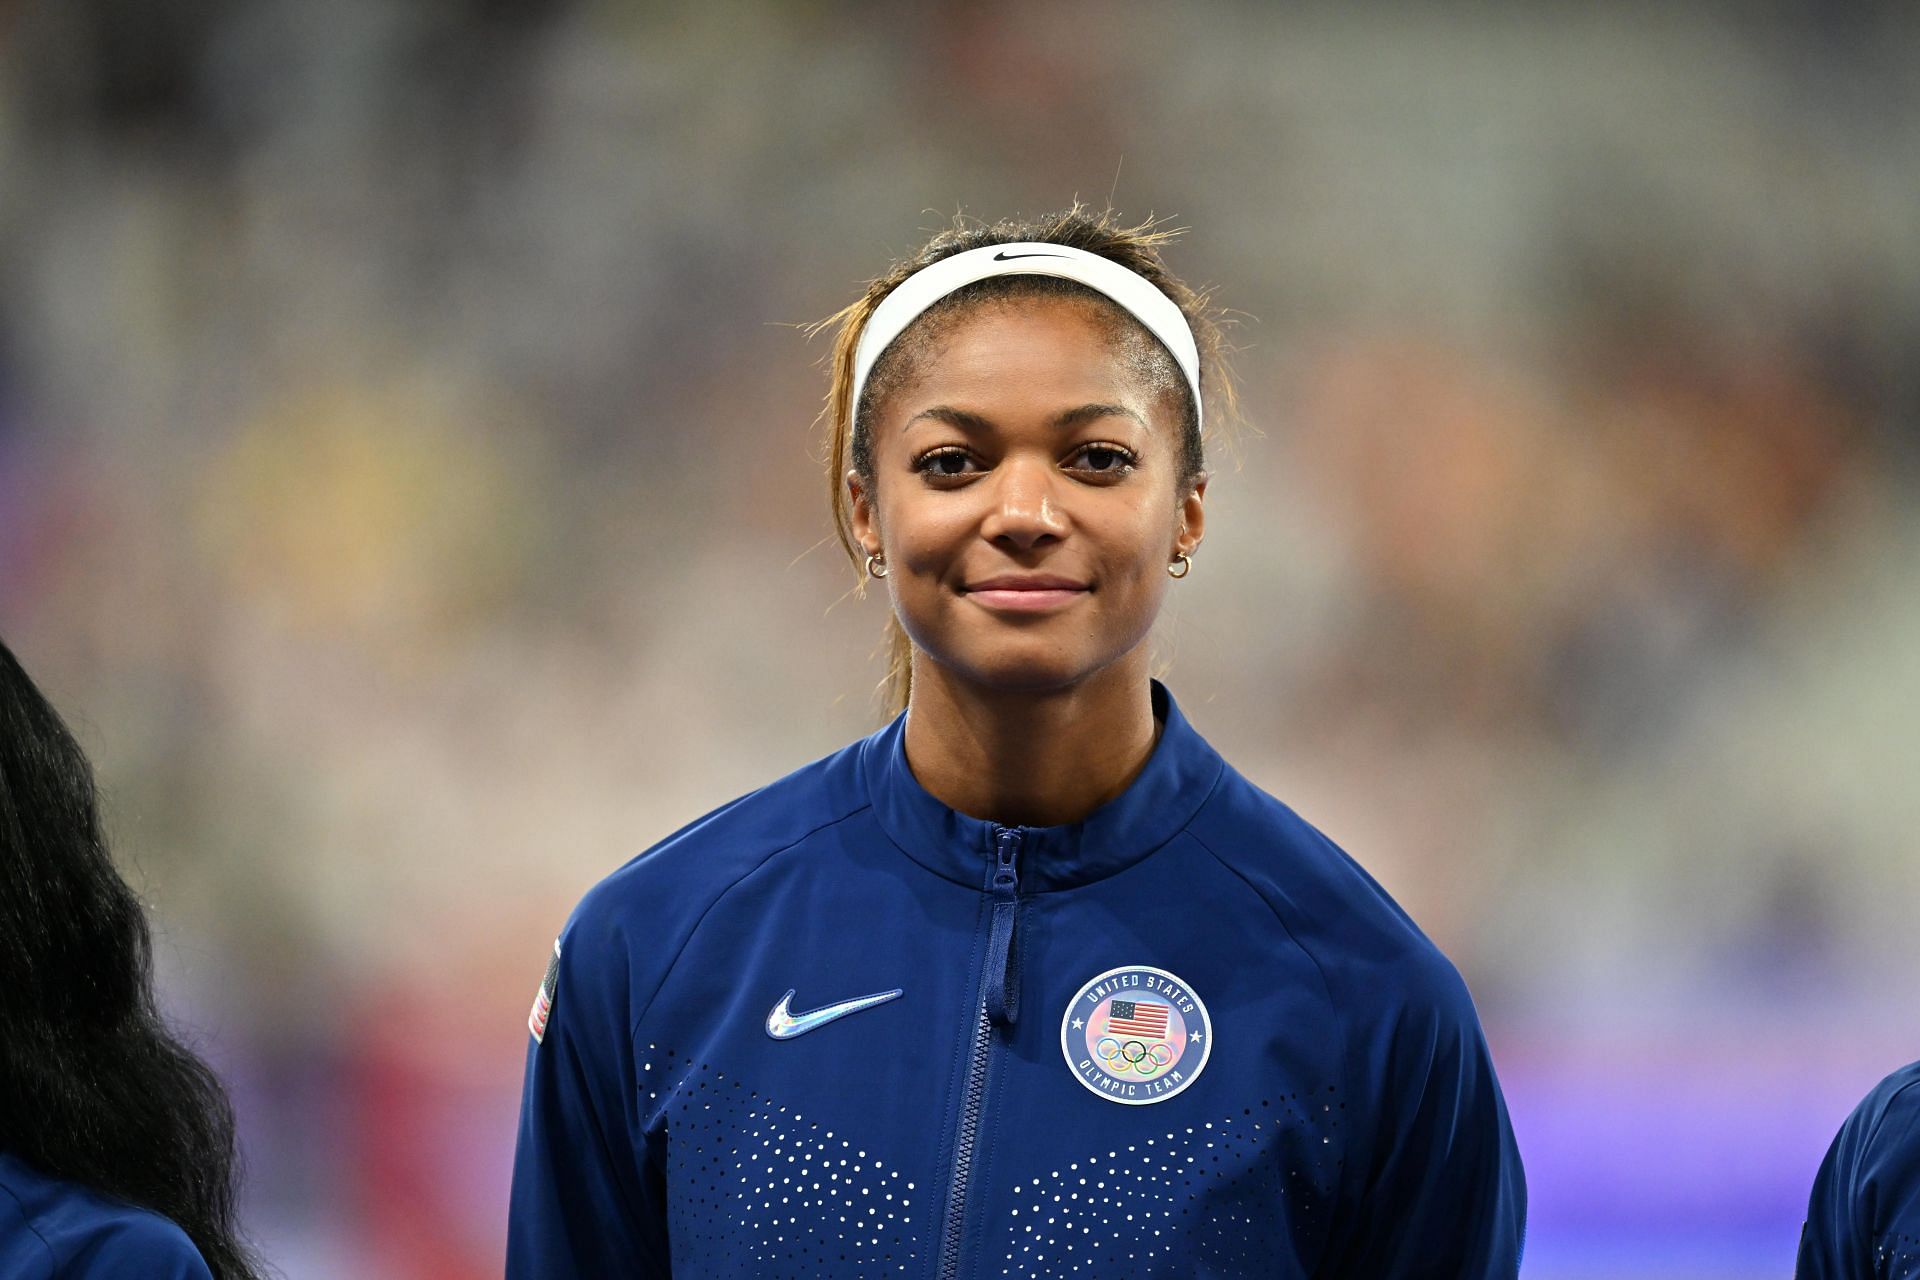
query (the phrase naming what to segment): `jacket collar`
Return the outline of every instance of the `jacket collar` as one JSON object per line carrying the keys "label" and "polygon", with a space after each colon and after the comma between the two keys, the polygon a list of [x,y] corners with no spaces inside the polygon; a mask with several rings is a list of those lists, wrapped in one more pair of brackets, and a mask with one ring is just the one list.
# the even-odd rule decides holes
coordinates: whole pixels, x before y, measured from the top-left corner
{"label": "jacket collar", "polygon": [[[1124,792],[1078,822],[1061,826],[1021,828],[1020,884],[1023,894],[1062,889],[1112,876],[1152,853],[1183,829],[1214,788],[1225,762],[1186,721],[1163,683],[1150,682],[1154,713],[1164,726],[1152,756]],[[862,744],[862,768],[878,820],[890,838],[913,859],[942,877],[970,887],[985,888],[994,862],[995,836],[1004,827],[951,809],[921,787],[906,759],[904,733],[907,716],[904,712]]]}

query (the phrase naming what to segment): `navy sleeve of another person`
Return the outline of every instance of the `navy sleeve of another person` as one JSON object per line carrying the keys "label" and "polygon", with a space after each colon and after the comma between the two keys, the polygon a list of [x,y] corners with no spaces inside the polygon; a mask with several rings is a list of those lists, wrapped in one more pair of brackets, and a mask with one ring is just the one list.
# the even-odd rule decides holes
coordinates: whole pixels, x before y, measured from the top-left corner
{"label": "navy sleeve of another person", "polygon": [[181,1229],[155,1214],[126,1219],[112,1230],[97,1235],[73,1255],[66,1269],[57,1273],[64,1280],[213,1280],[208,1266]]}
{"label": "navy sleeve of another person", "polygon": [[185,1231],[164,1216],[94,1191],[88,1187],[47,1173],[0,1149],[0,1275],[12,1280],[211,1280],[211,1271]]}
{"label": "navy sleeve of another person", "polygon": [[1871,1091],[1841,1126],[1816,1176],[1800,1243],[1796,1276],[1801,1280],[1913,1280],[1920,1275],[1920,1062],[1891,1074]]}

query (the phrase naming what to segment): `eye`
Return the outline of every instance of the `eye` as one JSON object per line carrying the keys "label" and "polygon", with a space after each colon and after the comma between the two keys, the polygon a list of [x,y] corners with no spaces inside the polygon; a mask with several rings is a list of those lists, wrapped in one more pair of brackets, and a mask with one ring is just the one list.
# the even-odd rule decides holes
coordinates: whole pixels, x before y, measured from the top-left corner
{"label": "eye", "polygon": [[1092,473],[1104,477],[1119,477],[1131,472],[1138,464],[1138,456],[1123,446],[1105,442],[1094,442],[1080,447],[1073,456],[1075,470]]}
{"label": "eye", "polygon": [[913,469],[931,479],[956,479],[972,473],[975,463],[966,450],[953,446],[944,446],[922,455],[913,462]]}

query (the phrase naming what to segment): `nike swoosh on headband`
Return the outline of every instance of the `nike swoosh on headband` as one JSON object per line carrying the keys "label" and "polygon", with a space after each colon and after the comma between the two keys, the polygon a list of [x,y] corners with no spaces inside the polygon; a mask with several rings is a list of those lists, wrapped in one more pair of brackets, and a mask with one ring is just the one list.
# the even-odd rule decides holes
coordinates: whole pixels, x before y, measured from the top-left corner
{"label": "nike swoosh on headband", "polygon": [[1033,274],[1071,279],[1113,300],[1136,319],[1165,346],[1187,381],[1197,419],[1201,411],[1200,363],[1196,340],[1186,317],[1172,300],[1150,281],[1120,263],[1075,247],[1042,241],[1018,241],[970,249],[939,260],[907,277],[875,307],[860,334],[854,353],[851,403],[857,411],[869,374],[885,350],[922,313],[949,294],[975,281],[1002,275]]}
{"label": "nike swoosh on headband", "polygon": [[792,1039],[841,1018],[892,1000],[904,994],[901,988],[851,999],[795,1015],[790,1012],[790,1002],[796,992],[790,989],[769,1012],[766,1023],[767,1034],[777,1040]]}

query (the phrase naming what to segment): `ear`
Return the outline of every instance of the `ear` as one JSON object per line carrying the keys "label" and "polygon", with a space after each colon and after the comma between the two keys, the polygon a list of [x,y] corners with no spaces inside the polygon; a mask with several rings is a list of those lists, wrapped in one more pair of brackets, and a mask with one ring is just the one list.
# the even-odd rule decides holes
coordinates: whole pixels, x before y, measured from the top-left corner
{"label": "ear", "polygon": [[849,519],[855,539],[867,555],[880,555],[881,546],[871,494],[856,470],[848,469],[844,478],[849,497]]}
{"label": "ear", "polygon": [[1203,471],[1182,499],[1179,510],[1179,524],[1174,548],[1175,554],[1192,554],[1197,550],[1203,538],[1205,521],[1204,500],[1209,478]]}

